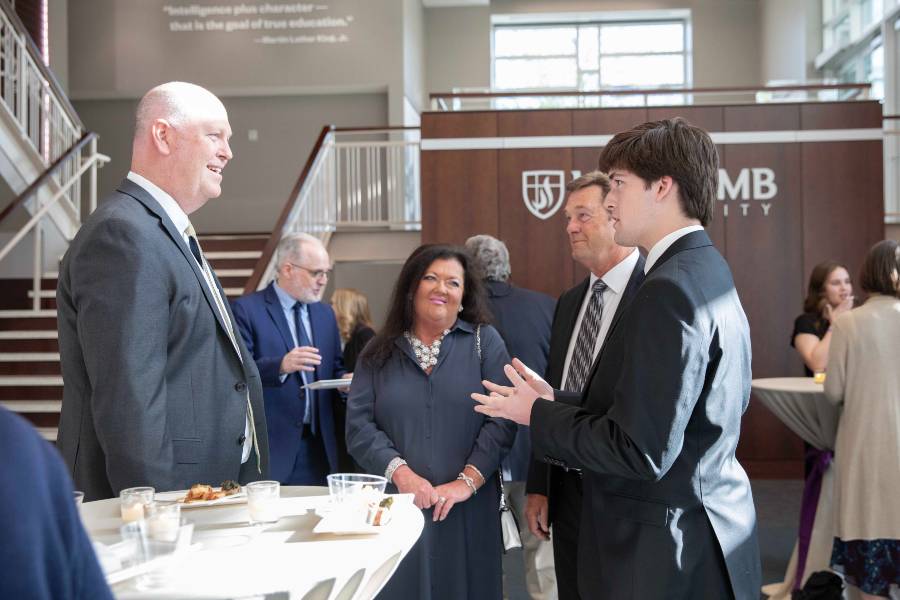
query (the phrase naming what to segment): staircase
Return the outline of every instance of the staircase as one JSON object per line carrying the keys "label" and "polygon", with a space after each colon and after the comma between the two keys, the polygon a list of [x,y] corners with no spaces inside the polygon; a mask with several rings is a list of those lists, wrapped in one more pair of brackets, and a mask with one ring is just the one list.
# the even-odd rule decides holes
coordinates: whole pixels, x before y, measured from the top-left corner
{"label": "staircase", "polygon": [[[44,273],[41,283],[40,311],[36,311],[26,308],[32,306],[30,280],[21,285],[3,285],[9,291],[3,293],[18,297],[6,298],[7,306],[20,304],[21,308],[9,308],[0,311],[0,404],[30,420],[45,439],[56,440],[63,385],[60,368],[58,349],[55,294],[57,273]],[[269,234],[200,235],[200,243],[206,258],[217,274],[228,297],[233,298],[241,295],[268,238]],[[20,288],[20,293],[14,292],[16,287]]]}

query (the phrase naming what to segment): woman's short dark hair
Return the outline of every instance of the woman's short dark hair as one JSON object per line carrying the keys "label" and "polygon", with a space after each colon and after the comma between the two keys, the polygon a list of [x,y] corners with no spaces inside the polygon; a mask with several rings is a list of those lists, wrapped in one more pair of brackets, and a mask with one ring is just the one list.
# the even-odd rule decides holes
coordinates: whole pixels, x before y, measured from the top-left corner
{"label": "woman's short dark hair", "polygon": [[681,117],[644,123],[624,132],[617,133],[601,152],[599,163],[600,170],[610,173],[615,168],[626,169],[641,178],[647,187],[664,176],[669,176],[678,184],[682,211],[687,217],[697,219],[705,227],[711,222],[717,193],[719,160],[715,145],[706,131],[690,124]]}
{"label": "woman's short dark hair", "polygon": [[818,264],[814,267],[810,275],[807,293],[803,306],[803,311],[806,313],[820,314],[823,308],[823,303],[826,295],[825,284],[828,278],[836,269],[841,268],[849,272],[845,265],[834,260],[830,260]]}
{"label": "woman's short dark hair", "polygon": [[393,352],[395,340],[413,327],[415,293],[428,267],[436,260],[455,260],[462,266],[464,274],[462,308],[459,318],[474,324],[485,324],[490,322],[491,318],[483,285],[470,256],[464,248],[446,244],[426,244],[413,251],[402,268],[392,293],[389,310],[384,326],[375,338],[367,345],[362,358],[368,366],[381,367]]}
{"label": "woman's short dark hair", "polygon": [[870,249],[865,258],[860,273],[860,286],[867,293],[875,293],[893,296],[898,296],[896,276],[900,275],[900,243],[893,240],[884,240],[876,244]]}

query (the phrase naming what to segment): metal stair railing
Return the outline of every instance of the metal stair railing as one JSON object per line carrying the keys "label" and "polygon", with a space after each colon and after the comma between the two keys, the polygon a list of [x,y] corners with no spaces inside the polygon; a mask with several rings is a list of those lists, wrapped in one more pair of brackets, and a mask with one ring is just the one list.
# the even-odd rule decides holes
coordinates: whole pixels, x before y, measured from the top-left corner
{"label": "metal stair railing", "polygon": [[[31,37],[12,7],[6,0],[0,0],[0,116],[12,132],[17,132],[21,150],[35,162],[41,172],[21,194],[0,212],[0,222],[21,205],[32,214],[26,224],[19,229],[0,251],[0,262],[29,234],[33,234],[33,311],[39,311],[41,306],[41,281],[44,270],[44,241],[48,221],[54,223],[65,243],[97,205],[97,168],[108,162],[109,158],[97,152],[97,134],[86,132],[83,124],[55,77],[43,60]],[[88,173],[87,186],[83,185],[82,177]],[[86,199],[81,198],[84,187],[89,195]]]}
{"label": "metal stair railing", "polygon": [[332,233],[339,229],[371,228],[393,230],[419,230],[421,226],[419,167],[420,132],[418,127],[339,128],[324,126],[290,195],[244,291],[248,293],[264,288],[274,276],[276,248],[283,235],[292,232],[303,232],[316,236],[327,245]]}
{"label": "metal stair railing", "polygon": [[[41,310],[41,282],[44,270],[43,221],[49,220],[48,213],[59,200],[81,186],[83,174],[89,173],[87,214],[96,209],[97,187],[97,169],[109,161],[108,157],[97,152],[97,134],[87,133],[61,156],[24,191],[0,213],[0,223],[18,207],[32,199],[32,216],[13,236],[0,251],[0,263],[5,259],[16,245],[30,233],[33,234],[32,310],[36,312]],[[44,201],[38,193],[62,169],[71,169],[72,163],[78,167],[48,200]],[[81,206],[75,216],[81,221]],[[87,148],[87,156],[83,155]]]}
{"label": "metal stair railing", "polygon": [[[17,128],[22,141],[48,169],[84,135],[84,126],[53,74],[44,63],[30,36],[10,5],[4,0],[0,0],[0,105]],[[54,178],[59,187],[65,187],[79,169],[81,165],[70,161],[54,173]],[[80,212],[80,186],[68,186],[72,192],[66,196],[67,212],[72,214]]]}

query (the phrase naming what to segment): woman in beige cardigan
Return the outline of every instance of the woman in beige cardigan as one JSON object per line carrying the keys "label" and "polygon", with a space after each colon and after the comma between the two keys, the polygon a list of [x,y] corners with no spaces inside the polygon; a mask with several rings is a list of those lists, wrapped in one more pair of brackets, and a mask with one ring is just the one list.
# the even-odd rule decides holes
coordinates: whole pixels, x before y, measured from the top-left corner
{"label": "woman in beige cardigan", "polygon": [[848,584],[858,587],[864,598],[889,597],[892,586],[900,586],[900,459],[900,301],[898,297],[898,281],[900,270],[900,247],[896,241],[881,241],[868,252],[862,269],[860,285],[870,296],[864,305],[837,318],[834,323],[824,392],[832,402],[844,405],[838,431],[835,452],[837,479],[835,492],[836,528],[831,564],[836,571],[843,574]]}

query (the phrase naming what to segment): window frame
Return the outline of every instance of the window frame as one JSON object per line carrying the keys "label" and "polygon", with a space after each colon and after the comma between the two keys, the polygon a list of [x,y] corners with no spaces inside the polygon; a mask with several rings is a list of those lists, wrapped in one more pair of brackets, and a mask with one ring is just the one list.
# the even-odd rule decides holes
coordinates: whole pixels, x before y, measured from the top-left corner
{"label": "window frame", "polygon": [[[683,84],[657,84],[654,88],[675,90],[692,87],[692,56],[691,23],[690,13],[680,15],[660,14],[634,15],[628,18],[618,18],[613,14],[594,13],[589,16],[573,17],[569,19],[549,18],[542,20],[536,15],[533,20],[517,20],[509,22],[492,22],[490,43],[491,49],[491,90],[498,91],[522,92],[527,91],[596,91],[590,88],[582,88],[581,84],[585,75],[595,75],[598,81],[597,90],[645,89],[646,86],[630,85],[604,86],[601,64],[604,58],[625,57],[674,56],[682,57]],[[575,85],[571,87],[531,87],[521,86],[500,88],[497,84],[497,60],[527,61],[540,59],[573,59],[575,64]],[[682,51],[603,52],[601,42],[603,27],[615,26],[658,25],[663,24],[680,25],[682,30]],[[524,55],[498,56],[495,45],[497,31],[505,29],[531,30],[570,27],[575,29],[574,53],[568,54]],[[580,39],[583,27],[597,27],[597,68],[582,69],[579,62]]]}

